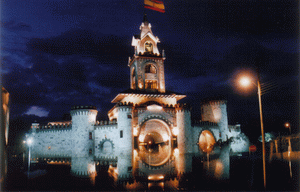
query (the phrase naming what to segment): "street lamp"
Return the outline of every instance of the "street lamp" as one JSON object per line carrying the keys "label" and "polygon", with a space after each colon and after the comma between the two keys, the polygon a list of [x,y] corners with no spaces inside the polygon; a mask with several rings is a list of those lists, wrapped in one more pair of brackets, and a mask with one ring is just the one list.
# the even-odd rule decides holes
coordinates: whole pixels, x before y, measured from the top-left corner
{"label": "street lamp", "polygon": [[[266,159],[265,142],[265,137],[263,125],[262,107],[261,100],[261,86],[259,78],[258,78],[257,82],[258,94],[259,105],[260,117],[261,130],[262,140],[262,144],[263,162],[263,167],[264,185],[265,190],[266,188]],[[252,81],[251,81],[249,77],[248,77],[245,76],[240,79],[240,84],[244,87],[248,87]]]}
{"label": "street lamp", "polygon": [[29,148],[28,161],[28,179],[29,177],[30,166],[31,152],[31,144],[33,143],[33,139],[32,138],[28,138],[26,142],[27,142]]}
{"label": "street lamp", "polygon": [[291,126],[289,122],[287,122],[284,124],[285,128],[289,128],[290,133],[291,135]]}

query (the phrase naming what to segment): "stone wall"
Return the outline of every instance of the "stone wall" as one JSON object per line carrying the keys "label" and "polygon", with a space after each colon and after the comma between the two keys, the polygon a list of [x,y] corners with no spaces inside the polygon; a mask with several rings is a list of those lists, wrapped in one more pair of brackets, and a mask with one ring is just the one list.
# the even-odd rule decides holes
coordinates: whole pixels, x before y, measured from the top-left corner
{"label": "stone wall", "polygon": [[32,158],[42,157],[47,156],[56,157],[62,156],[67,157],[71,157],[72,153],[72,139],[71,135],[72,131],[71,128],[67,128],[69,129],[59,130],[50,130],[52,129],[38,131],[32,135],[33,137],[33,142],[31,148]]}

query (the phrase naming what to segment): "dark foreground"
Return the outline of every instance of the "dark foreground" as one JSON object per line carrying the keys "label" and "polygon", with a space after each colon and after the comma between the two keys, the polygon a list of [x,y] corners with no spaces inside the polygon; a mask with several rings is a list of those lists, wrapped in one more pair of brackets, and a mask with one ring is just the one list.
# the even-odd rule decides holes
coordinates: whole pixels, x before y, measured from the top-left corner
{"label": "dark foreground", "polygon": [[[6,190],[11,191],[94,191],[141,190],[174,190],[213,191],[217,190],[244,191],[259,191],[264,190],[263,186],[262,163],[259,157],[254,157],[244,156],[242,157],[237,156],[231,157],[230,180],[217,180],[207,176],[202,176],[205,174],[202,169],[203,165],[199,162],[193,161],[193,173],[180,178],[176,178],[170,181],[154,183],[130,181],[129,182],[117,183],[113,177],[109,176],[108,172],[104,169],[98,172],[97,176],[92,180],[73,177],[70,173],[70,166],[66,165],[60,165],[50,164],[46,165],[32,166],[32,171],[29,178],[22,162],[17,158],[10,160],[8,171],[6,186]],[[267,162],[267,191],[299,191],[299,162],[292,162],[292,179],[290,176],[289,164],[285,161],[277,161]],[[178,186],[172,185],[179,182]]]}

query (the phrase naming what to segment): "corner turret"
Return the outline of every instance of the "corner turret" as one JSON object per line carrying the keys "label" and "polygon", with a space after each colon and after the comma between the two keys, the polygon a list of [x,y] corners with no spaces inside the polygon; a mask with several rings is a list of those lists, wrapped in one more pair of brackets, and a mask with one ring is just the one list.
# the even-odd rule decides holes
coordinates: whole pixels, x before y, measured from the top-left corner
{"label": "corner turret", "polygon": [[95,163],[93,160],[93,145],[94,147],[93,138],[94,126],[96,122],[96,117],[98,112],[94,106],[76,106],[71,109],[72,123],[72,141],[73,145],[72,152],[72,162],[71,173],[82,177],[86,177],[92,174],[96,173]]}

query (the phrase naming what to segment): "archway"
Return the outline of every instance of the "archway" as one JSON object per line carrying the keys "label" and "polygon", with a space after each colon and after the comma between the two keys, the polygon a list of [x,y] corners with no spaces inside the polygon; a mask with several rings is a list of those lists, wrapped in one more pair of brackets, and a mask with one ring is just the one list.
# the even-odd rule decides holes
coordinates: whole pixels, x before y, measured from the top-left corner
{"label": "archway", "polygon": [[160,166],[166,163],[169,159],[171,155],[171,133],[168,124],[163,121],[159,119],[151,119],[144,122],[141,127],[138,139],[139,140],[139,144],[138,151],[140,157],[143,162],[151,166]]}
{"label": "archway", "polygon": [[199,147],[202,152],[207,153],[211,153],[213,149],[215,144],[216,144],[216,141],[212,133],[208,130],[203,130],[199,138]]}

